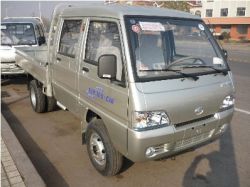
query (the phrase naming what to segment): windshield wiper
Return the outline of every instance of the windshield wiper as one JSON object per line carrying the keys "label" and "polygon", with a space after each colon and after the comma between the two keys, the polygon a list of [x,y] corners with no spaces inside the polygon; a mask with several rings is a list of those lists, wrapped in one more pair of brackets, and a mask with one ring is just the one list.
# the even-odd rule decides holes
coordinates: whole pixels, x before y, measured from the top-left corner
{"label": "windshield wiper", "polygon": [[148,70],[140,70],[138,71],[152,72],[156,71],[169,72],[167,71],[172,72],[174,72],[183,76],[183,77],[190,78],[191,78],[195,81],[196,81],[200,78],[197,76],[188,74],[180,72],[180,70],[166,69],[150,69]]}
{"label": "windshield wiper", "polygon": [[190,66],[186,66],[182,68],[184,69],[193,68],[208,68],[212,69],[218,73],[222,73],[223,75],[227,75],[228,73],[228,71],[217,69],[212,66],[202,65],[194,65]]}

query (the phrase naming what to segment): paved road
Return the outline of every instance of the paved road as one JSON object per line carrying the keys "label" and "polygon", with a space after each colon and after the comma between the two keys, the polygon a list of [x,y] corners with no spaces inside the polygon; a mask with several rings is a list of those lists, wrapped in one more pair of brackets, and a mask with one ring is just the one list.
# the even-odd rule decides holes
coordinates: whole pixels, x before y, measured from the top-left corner
{"label": "paved road", "polygon": [[250,47],[250,43],[244,43],[246,44],[241,44],[239,47],[239,44],[224,44],[223,46],[227,51],[228,49],[229,60],[232,61],[241,62],[250,63],[250,58],[249,60],[250,53],[249,55]]}
{"label": "paved road", "polygon": [[[86,147],[81,145],[80,121],[68,112],[60,110],[54,112],[43,114],[37,114],[33,112],[30,105],[27,91],[23,79],[15,79],[5,82],[2,86],[2,97],[6,104],[2,104],[2,111],[6,118],[10,123],[13,130],[31,159],[40,174],[48,186],[58,187],[69,186],[137,186],[182,186],[186,187],[195,186],[217,186],[224,187],[250,186],[250,135],[250,115],[243,112],[250,111],[250,63],[243,62],[229,62],[235,78],[237,91],[236,95],[237,99],[236,106],[241,112],[235,112],[231,126],[224,136],[220,139],[208,145],[187,153],[177,156],[175,160],[168,159],[143,163],[133,163],[127,160],[122,172],[118,176],[106,178],[99,175],[92,166],[87,155]],[[244,59],[250,59],[250,55],[249,57]]]}

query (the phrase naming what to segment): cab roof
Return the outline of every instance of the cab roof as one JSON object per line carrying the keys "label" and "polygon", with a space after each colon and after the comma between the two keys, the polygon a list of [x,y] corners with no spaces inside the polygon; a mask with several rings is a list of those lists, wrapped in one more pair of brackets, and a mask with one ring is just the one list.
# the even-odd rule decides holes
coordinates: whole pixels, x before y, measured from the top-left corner
{"label": "cab roof", "polygon": [[181,18],[201,20],[201,18],[197,16],[195,16],[189,13],[181,11],[164,8],[148,7],[136,6],[122,5],[114,4],[108,5],[92,4],[87,4],[85,5],[78,5],[80,6],[75,5],[71,5],[64,9],[61,13],[62,16],[71,17],[83,16],[96,17],[101,17],[112,18],[121,19],[125,16],[127,15],[146,16],[153,16],[170,17]]}
{"label": "cab roof", "polygon": [[35,25],[37,24],[41,24],[40,18],[34,17],[6,17],[8,18],[4,18],[1,22],[2,23],[31,23]]}

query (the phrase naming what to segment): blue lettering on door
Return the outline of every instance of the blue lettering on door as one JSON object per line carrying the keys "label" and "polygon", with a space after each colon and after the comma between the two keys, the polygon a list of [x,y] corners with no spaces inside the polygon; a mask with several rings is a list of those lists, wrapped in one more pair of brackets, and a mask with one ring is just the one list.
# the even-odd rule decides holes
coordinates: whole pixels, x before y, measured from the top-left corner
{"label": "blue lettering on door", "polygon": [[108,103],[113,104],[115,103],[115,99],[109,96],[106,96],[103,89],[104,88],[98,87],[94,88],[88,88],[87,92],[86,90],[88,97],[89,97],[93,99],[100,99]]}

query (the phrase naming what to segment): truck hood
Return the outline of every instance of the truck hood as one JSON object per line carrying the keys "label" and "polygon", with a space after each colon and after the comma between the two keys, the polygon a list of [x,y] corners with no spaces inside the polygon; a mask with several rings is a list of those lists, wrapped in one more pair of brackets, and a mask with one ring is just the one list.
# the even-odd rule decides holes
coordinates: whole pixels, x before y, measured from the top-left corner
{"label": "truck hood", "polygon": [[[218,110],[224,98],[229,95],[233,94],[233,85],[229,75],[224,76],[224,75],[219,74],[217,75],[208,75],[200,76],[199,80],[195,81],[188,79],[183,80],[179,79],[165,80],[159,81],[155,81],[143,83],[136,83],[136,87],[138,91],[137,99],[142,100],[139,102],[144,102],[144,105],[139,106],[139,108],[135,107],[137,111],[165,111],[168,115],[172,124],[180,123],[196,119],[215,114]],[[199,107],[203,107],[203,113],[198,115],[194,111]]]}
{"label": "truck hood", "polygon": [[0,55],[1,63],[8,62],[14,62],[15,60],[15,55],[16,57],[15,50],[13,47],[7,46],[0,46]]}

